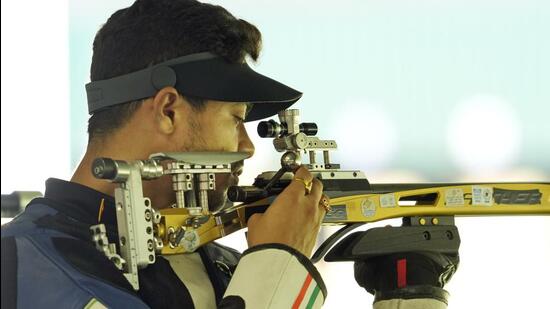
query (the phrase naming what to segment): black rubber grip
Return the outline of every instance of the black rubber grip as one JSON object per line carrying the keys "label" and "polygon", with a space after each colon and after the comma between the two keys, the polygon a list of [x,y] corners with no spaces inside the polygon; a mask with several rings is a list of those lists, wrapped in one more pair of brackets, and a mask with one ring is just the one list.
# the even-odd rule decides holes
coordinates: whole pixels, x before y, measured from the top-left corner
{"label": "black rubber grip", "polygon": [[264,198],[268,196],[268,194],[265,190],[251,186],[231,186],[228,190],[227,195],[229,200],[233,202],[237,202],[250,203]]}
{"label": "black rubber grip", "polygon": [[112,180],[116,177],[118,172],[117,167],[115,161],[109,158],[98,158],[93,161],[92,167],[92,173],[96,178],[101,179],[107,179]]}

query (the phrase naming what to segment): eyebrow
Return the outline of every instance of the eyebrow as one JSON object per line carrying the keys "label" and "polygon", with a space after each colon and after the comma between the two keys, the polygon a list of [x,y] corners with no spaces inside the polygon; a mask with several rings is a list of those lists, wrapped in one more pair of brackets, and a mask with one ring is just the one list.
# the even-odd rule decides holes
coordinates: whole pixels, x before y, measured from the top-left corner
{"label": "eyebrow", "polygon": [[242,106],[241,104],[245,105],[246,109],[245,108],[245,113],[243,118],[246,118],[250,112],[253,107],[253,104],[248,102],[235,102],[235,103],[232,108],[232,109],[236,111],[238,107],[236,106],[239,106],[239,111],[241,110],[240,107]]}

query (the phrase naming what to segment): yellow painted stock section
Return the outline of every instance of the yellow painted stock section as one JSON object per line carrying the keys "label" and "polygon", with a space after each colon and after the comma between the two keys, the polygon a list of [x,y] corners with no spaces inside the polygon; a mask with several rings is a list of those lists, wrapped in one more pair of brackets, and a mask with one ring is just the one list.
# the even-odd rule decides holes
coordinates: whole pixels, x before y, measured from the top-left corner
{"label": "yellow painted stock section", "polygon": [[[365,222],[374,222],[394,218],[416,216],[481,216],[504,215],[550,215],[550,183],[486,183],[482,184],[471,184],[440,186],[428,188],[381,193],[366,194],[340,197],[331,197],[330,203],[333,208],[332,212],[328,214],[329,218],[335,210],[343,213],[345,217],[329,220],[325,220],[324,224],[343,224]],[[199,235],[201,246],[245,227],[244,208],[268,205],[268,198],[248,205],[244,205],[237,209],[238,217],[235,222],[228,226],[217,225],[213,216],[196,230]],[[185,253],[184,247],[169,248],[167,232],[171,226],[174,230],[185,224],[189,216],[186,209],[164,209],[160,211],[163,216],[157,230],[166,231],[161,236],[164,246],[160,254],[176,254]],[[541,195],[539,204],[497,204],[493,198],[492,191],[496,189],[516,191],[537,190]],[[484,203],[475,205],[472,192],[474,187],[487,189],[489,188],[491,195]],[[429,203],[429,205],[411,205],[412,201],[401,201],[403,199],[426,195],[429,195],[435,198],[423,203]],[[460,195],[464,198],[461,204]],[[331,192],[327,192],[330,198]],[[454,192],[455,196],[449,196]]]}
{"label": "yellow painted stock section", "polygon": [[[394,195],[395,206],[381,207],[381,197],[388,194],[370,194],[331,198],[331,205],[345,205],[347,213],[347,219],[327,223],[336,224],[366,222],[373,222],[393,218],[428,215],[445,216],[477,216],[500,215],[550,215],[550,184],[484,184],[478,186],[510,190],[529,190],[538,189],[542,194],[539,204],[496,204],[493,198],[490,205],[473,205],[470,199],[465,199],[463,205],[446,205],[446,196],[450,189],[459,189],[466,195],[471,195],[473,185],[439,187],[401,191],[390,193]],[[438,194],[432,205],[398,205],[401,198],[428,194]]]}
{"label": "yellow painted stock section", "polygon": [[[165,229],[164,235],[160,235],[164,245],[163,249],[161,251],[161,255],[177,254],[186,253],[185,249],[181,246],[173,248],[170,247],[168,239],[168,230],[171,228],[176,231],[178,227],[183,226],[189,217],[187,209],[176,208],[172,209],[164,209],[160,210],[162,217],[160,225]],[[222,237],[222,226],[217,226],[214,218],[212,215],[208,221],[200,226],[196,231],[200,238],[199,243],[202,245],[218,239]]]}

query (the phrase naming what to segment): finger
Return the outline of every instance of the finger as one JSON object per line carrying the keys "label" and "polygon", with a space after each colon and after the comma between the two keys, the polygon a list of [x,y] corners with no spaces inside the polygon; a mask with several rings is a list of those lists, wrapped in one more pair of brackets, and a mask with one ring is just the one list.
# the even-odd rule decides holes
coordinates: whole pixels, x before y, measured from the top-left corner
{"label": "finger", "polygon": [[293,180],[291,182],[284,191],[293,192],[293,194],[298,194],[305,195],[306,193],[306,184],[304,183],[309,183],[311,182],[313,177],[306,167],[302,166],[297,170]]}
{"label": "finger", "polygon": [[321,181],[319,179],[315,178],[313,180],[312,188],[310,193],[308,196],[311,200],[315,202],[316,206],[318,204],[320,200],[323,193],[323,185]]}
{"label": "finger", "polygon": [[294,174],[300,169],[305,166],[301,165],[298,165],[298,166],[292,168],[292,173]]}
{"label": "finger", "polygon": [[328,210],[326,209],[329,208],[330,210],[330,198],[324,193],[323,193],[320,199],[319,205],[320,209],[319,214],[319,224],[321,224]]}
{"label": "finger", "polygon": [[313,177],[312,175],[306,167],[302,165],[295,173],[295,178],[299,178],[303,179],[307,181],[311,181]]}

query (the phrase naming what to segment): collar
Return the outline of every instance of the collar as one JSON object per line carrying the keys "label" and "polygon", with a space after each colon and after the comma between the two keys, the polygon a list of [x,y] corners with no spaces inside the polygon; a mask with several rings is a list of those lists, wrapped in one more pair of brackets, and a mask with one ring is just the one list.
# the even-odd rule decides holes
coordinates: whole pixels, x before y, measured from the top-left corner
{"label": "collar", "polygon": [[68,215],[73,218],[91,225],[101,223],[116,226],[116,214],[115,201],[113,197],[83,185],[76,183],[54,178],[49,178],[46,182],[46,187],[44,199],[54,203],[48,203],[59,211]]}

